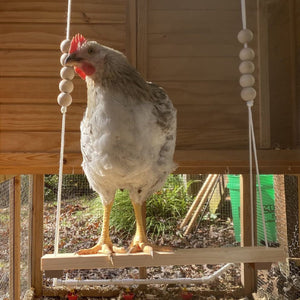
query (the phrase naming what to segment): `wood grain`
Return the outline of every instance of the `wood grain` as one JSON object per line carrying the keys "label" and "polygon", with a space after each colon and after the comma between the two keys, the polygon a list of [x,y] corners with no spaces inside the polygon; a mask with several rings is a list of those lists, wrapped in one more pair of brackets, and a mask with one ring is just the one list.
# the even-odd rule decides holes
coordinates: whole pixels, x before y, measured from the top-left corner
{"label": "wood grain", "polygon": [[[22,1],[1,1],[0,22],[9,23],[56,23],[65,24],[66,20],[67,2],[58,0],[50,1],[37,0],[27,1]],[[81,2],[76,2],[72,3],[72,23],[90,24],[113,23],[125,23],[125,1],[119,0],[110,1],[106,0],[96,1],[98,0],[89,0]]]}
{"label": "wood grain", "polygon": [[[41,24],[37,25],[32,23],[18,24],[20,23],[7,23],[1,24],[0,22],[0,38],[1,40],[0,49],[39,50],[59,50],[60,43],[65,37],[65,24],[59,24],[55,23],[51,24]],[[125,49],[126,36],[125,33],[125,24],[72,24],[71,36],[79,32],[83,33],[85,37],[91,40],[95,40],[110,47],[120,50]]]}
{"label": "wood grain", "polygon": [[[170,10],[171,7],[173,11],[174,10],[217,10],[223,13],[225,9],[225,11],[231,11],[231,10],[235,11],[240,12],[240,2],[235,0],[225,0],[227,1],[213,0],[208,1],[206,0],[189,0],[185,1],[179,0],[167,0],[161,1],[153,0],[149,0],[149,8],[152,10]],[[246,3],[247,9],[251,11],[256,8],[256,2],[251,0],[247,0]]]}
{"label": "wood grain", "polygon": [[[248,149],[238,150],[208,150],[177,150],[175,153],[175,162],[179,165],[175,173],[186,174],[244,174],[249,172]],[[59,153],[41,153],[17,152],[15,153],[0,153],[0,174],[58,174]],[[258,150],[258,157],[260,164],[260,174],[300,174],[300,150]],[[64,158],[64,170],[65,174],[69,174],[76,173],[80,174],[83,172],[81,166],[82,158],[81,153],[65,153]]]}
{"label": "wood grain", "polygon": [[151,266],[174,265],[205,264],[239,263],[242,262],[276,262],[285,260],[285,255],[283,249],[279,248],[273,248],[265,249],[265,247],[246,247],[242,248],[238,247],[212,248],[190,249],[179,249],[173,252],[155,252],[153,257],[150,255],[144,253],[126,254],[114,254],[113,257],[114,264],[112,265],[111,261],[107,259],[107,255],[97,255],[81,256],[73,254],[58,254],[57,256],[50,254],[43,256],[42,261],[42,270],[60,270],[73,268],[78,269],[88,269],[97,267],[100,268],[116,268],[133,266],[140,267]]}
{"label": "wood grain", "polygon": [[33,175],[32,203],[31,212],[31,231],[30,229],[31,237],[31,285],[34,289],[35,295],[37,297],[42,297],[42,287],[43,275],[41,271],[41,264],[40,260],[43,254],[43,235],[44,237],[43,228],[43,215],[44,193],[44,174]]}
{"label": "wood grain", "polygon": [[[224,32],[222,33],[231,32],[237,34],[241,29],[241,15],[240,11],[231,11],[225,10],[220,13],[220,11],[212,10],[194,10],[175,10],[161,11],[157,10],[153,11],[150,10],[148,14],[149,20],[148,27],[149,25],[149,33],[159,33],[157,34],[174,32],[179,33],[197,33],[206,34],[209,32]],[[255,11],[248,11],[247,18],[250,29],[256,33],[256,16]]]}
{"label": "wood grain", "polygon": [[[214,81],[236,80],[237,84],[240,76],[238,69],[239,61],[238,57],[168,57],[163,58],[149,58],[148,63],[148,76],[150,81],[182,81],[186,82],[207,80]],[[217,88],[217,81],[216,86]]]}

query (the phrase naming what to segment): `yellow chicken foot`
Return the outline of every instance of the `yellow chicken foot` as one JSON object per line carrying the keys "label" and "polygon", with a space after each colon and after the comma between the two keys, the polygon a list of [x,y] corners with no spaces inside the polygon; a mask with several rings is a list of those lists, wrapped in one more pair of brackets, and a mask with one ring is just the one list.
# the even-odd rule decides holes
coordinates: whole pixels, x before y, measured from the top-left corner
{"label": "yellow chicken foot", "polygon": [[112,202],[108,204],[104,204],[103,226],[102,227],[101,236],[98,242],[94,247],[86,249],[82,249],[76,252],[76,254],[80,255],[101,254],[105,254],[110,255],[111,258],[112,253],[126,253],[125,249],[126,248],[113,246],[109,234],[109,219],[112,206]]}
{"label": "yellow chicken foot", "polygon": [[149,243],[149,242],[146,236],[145,226],[144,225],[143,218],[142,205],[139,204],[132,201],[133,206],[135,214],[136,222],[136,232],[132,242],[128,249],[127,253],[131,253],[142,252],[147,253],[153,256],[154,252],[155,251],[159,251],[168,252],[172,251],[172,248],[163,246],[159,246]]}

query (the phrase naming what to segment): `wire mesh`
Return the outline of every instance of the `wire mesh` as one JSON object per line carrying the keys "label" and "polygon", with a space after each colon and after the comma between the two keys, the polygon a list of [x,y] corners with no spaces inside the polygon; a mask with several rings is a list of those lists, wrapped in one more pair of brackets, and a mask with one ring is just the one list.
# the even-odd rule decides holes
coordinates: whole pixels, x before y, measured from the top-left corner
{"label": "wire mesh", "polygon": [[9,262],[9,214],[9,189],[10,183],[8,179],[7,181],[0,183],[0,299],[4,299],[9,297],[9,271],[10,267]]}
{"label": "wire mesh", "polygon": [[298,176],[282,175],[274,175],[275,208],[274,212],[276,224],[276,244],[271,246],[279,246],[284,248],[289,258],[285,263],[273,263],[269,270],[259,271],[257,283],[258,285],[258,297],[265,299],[289,299],[298,299],[300,296],[300,269],[296,261],[291,258],[299,258],[299,212],[298,189]]}
{"label": "wire mesh", "polygon": [[[14,188],[14,183],[13,178],[0,183],[0,257],[0,299],[9,299],[10,283],[10,262],[10,244],[9,240],[10,234],[10,206],[10,201],[14,200],[13,194]],[[21,299],[30,285],[29,275],[30,273],[29,263],[30,255],[29,239],[30,225],[29,218],[30,220],[30,206],[32,194],[31,189],[32,189],[32,185],[29,174],[28,175],[21,176],[21,228],[20,236],[21,243],[20,247],[21,251],[20,256],[20,285]]]}

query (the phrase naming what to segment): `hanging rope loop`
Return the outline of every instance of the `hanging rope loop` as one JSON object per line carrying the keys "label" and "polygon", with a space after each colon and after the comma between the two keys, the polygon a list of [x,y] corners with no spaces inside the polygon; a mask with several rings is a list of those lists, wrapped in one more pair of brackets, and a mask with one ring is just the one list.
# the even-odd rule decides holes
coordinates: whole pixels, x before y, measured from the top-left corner
{"label": "hanging rope loop", "polygon": [[255,56],[254,50],[248,47],[248,43],[253,40],[253,32],[247,28],[246,5],[245,0],[241,0],[241,7],[242,25],[243,29],[239,32],[237,37],[240,43],[242,43],[244,48],[241,51],[239,56],[242,62],[239,67],[239,69],[242,75],[240,79],[240,84],[242,88],[241,93],[241,98],[247,103],[248,113],[249,135],[249,164],[250,186],[251,217],[251,236],[252,246],[255,245],[254,222],[254,204],[253,185],[254,187],[253,178],[253,169],[252,165],[254,160],[259,193],[259,199],[262,218],[264,236],[266,248],[268,246],[267,233],[265,219],[262,196],[259,170],[254,130],[252,112],[252,108],[257,94],[255,88],[253,87],[255,83],[255,79],[252,74],[255,70],[255,67],[252,61]]}
{"label": "hanging rope loop", "polygon": [[70,44],[70,39],[69,41],[70,33],[71,11],[71,5],[72,1],[68,0],[67,26],[66,29],[66,39],[60,43],[60,48],[63,54],[60,59],[61,64],[63,67],[60,72],[62,80],[59,85],[59,89],[61,92],[57,98],[58,103],[61,107],[62,118],[61,133],[60,160],[59,158],[59,172],[58,187],[57,200],[56,223],[55,230],[54,253],[56,255],[58,254],[59,242],[60,221],[61,209],[62,180],[63,180],[64,149],[65,141],[65,129],[67,108],[72,102],[72,97],[70,94],[73,89],[73,84],[71,80],[74,78],[74,72],[73,68],[65,66],[64,62],[67,55]]}

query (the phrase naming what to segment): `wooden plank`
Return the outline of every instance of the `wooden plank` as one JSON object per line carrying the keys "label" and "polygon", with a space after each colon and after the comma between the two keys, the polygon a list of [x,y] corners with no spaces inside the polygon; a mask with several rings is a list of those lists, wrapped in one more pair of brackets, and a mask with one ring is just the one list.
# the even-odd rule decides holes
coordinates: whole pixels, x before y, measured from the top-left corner
{"label": "wooden plank", "polygon": [[137,66],[137,5],[136,0],[127,0],[127,4],[126,23],[126,55],[130,63],[135,67]]}
{"label": "wooden plank", "polygon": [[[231,10],[235,11],[240,12],[240,3],[235,0],[225,0],[227,1],[213,0],[208,1],[206,0],[191,0],[187,1],[177,0],[167,0],[161,1],[153,0],[149,0],[149,10],[171,10],[169,9],[177,10],[217,10],[221,13]],[[247,9],[250,11],[256,8],[254,1],[248,0],[246,1]]]}
{"label": "wooden plank", "polygon": [[293,118],[294,100],[292,96],[292,84],[293,80],[291,77],[292,72],[291,67],[291,38],[290,31],[289,8],[289,1],[271,1],[268,7],[268,23],[269,29],[268,33],[269,43],[269,49],[276,49],[276,51],[269,51],[269,66],[270,98],[273,104],[270,106],[271,126],[271,144],[281,148],[288,148],[294,146],[294,120]]}
{"label": "wooden plank", "polygon": [[[256,235],[257,230],[256,229],[256,183],[255,176],[253,176],[253,185],[252,189],[253,197],[253,207],[251,207],[251,200],[250,196],[251,192],[250,179],[250,175],[244,174],[240,176],[240,205],[241,227],[241,247],[255,246],[257,238]],[[248,296],[257,290],[257,271],[253,263],[246,262],[241,264],[241,281],[245,291],[245,295]]]}
{"label": "wooden plank", "polygon": [[170,57],[168,58],[149,58],[148,67],[149,67],[148,76],[150,81],[182,81],[186,82],[191,81],[214,80],[216,81],[233,80],[237,82],[240,76],[238,68],[239,62],[238,57],[180,57],[178,58]]}
{"label": "wooden plank", "polygon": [[20,275],[20,266],[21,248],[20,244],[21,228],[21,180],[20,176],[16,176],[11,182],[10,187],[10,221],[9,244],[9,266],[10,264],[9,293],[11,300],[20,299],[21,294]]}
{"label": "wooden plank", "polygon": [[199,203],[202,196],[207,189],[207,187],[211,180],[212,180],[213,174],[209,174],[205,180],[198,193],[195,199],[189,209],[185,217],[182,221],[180,225],[180,229],[181,229],[185,226],[186,226]]}
{"label": "wooden plank", "polygon": [[[58,105],[56,100],[59,93],[58,87],[59,79],[59,70],[57,70],[57,77],[53,78],[23,77],[21,81],[19,77],[0,77],[0,87],[1,91],[0,96],[0,105],[3,104],[49,104]],[[72,92],[73,104],[86,104],[87,93],[86,90],[86,86],[85,82],[77,77],[73,80],[74,86],[74,91]],[[28,87],[33,87],[34,85],[34,89]],[[17,84],[18,88],[15,88]]]}
{"label": "wooden plank", "polygon": [[[34,50],[59,50],[60,43],[65,37],[65,24],[39,24],[39,25],[31,23],[7,23],[1,24],[0,22],[0,38],[1,40],[0,49],[5,49]],[[103,44],[116,49],[125,49],[125,24],[72,24],[71,29],[71,35],[80,32],[84,34],[84,36],[90,40],[95,40]]]}
{"label": "wooden plank", "polygon": [[200,201],[197,203],[197,207],[194,212],[193,216],[192,216],[190,221],[185,231],[184,232],[185,235],[188,235],[191,231],[195,223],[198,218],[203,207],[208,198],[209,195],[211,191],[215,185],[217,178],[218,180],[218,176],[217,174],[213,174],[213,175],[207,186],[208,187],[204,190],[204,194],[200,197],[199,198]]}
{"label": "wooden plank", "polygon": [[208,57],[236,57],[241,47],[236,41],[236,36],[228,32],[224,33],[216,32],[212,32],[209,34],[184,32],[182,33],[174,33],[162,34],[164,33],[149,34],[148,38],[149,42],[149,57]]}
{"label": "wooden plank", "polygon": [[[149,11],[148,17],[149,21],[148,26],[150,34],[155,33],[161,34],[164,33],[197,33],[206,34],[209,32],[239,32],[241,28],[241,11],[222,11],[222,12],[215,10],[179,10],[179,11],[170,9],[166,11]],[[247,22],[252,31],[256,34],[256,11],[247,13]]]}
{"label": "wooden plank", "polygon": [[258,90],[260,111],[260,148],[271,148],[271,139],[270,116],[270,105],[269,82],[269,52],[268,27],[267,8],[267,4],[265,1],[261,1],[257,0],[258,10],[258,40],[257,38],[258,46],[258,67],[260,71],[257,75],[258,77]]}
{"label": "wooden plank", "polygon": [[[1,132],[0,137],[0,151],[8,153],[11,152],[16,152],[20,151],[24,152],[51,153],[58,153],[60,150],[60,132],[22,132],[15,131],[11,132]],[[78,132],[66,132],[65,137],[65,152],[80,152],[80,133],[78,129]]]}
{"label": "wooden plank", "polygon": [[[204,81],[178,82],[172,82],[156,81],[156,83],[162,86],[166,91],[172,100],[175,106],[180,105],[197,105],[201,102],[201,105],[221,105],[244,104],[240,98],[240,87],[236,80],[214,81],[202,80]],[[56,100],[58,92],[59,73],[56,78],[23,78],[21,80],[17,77],[4,77],[0,78],[0,103],[11,104],[29,103],[46,104],[56,104]],[[77,77],[73,80],[74,86],[74,91],[72,92],[73,104],[86,104],[86,86],[85,82]],[[16,89],[16,82],[18,82],[18,89]],[[33,89],[28,89],[32,86],[36,87]]]}
{"label": "wooden plank", "polygon": [[[175,152],[175,161],[179,166],[175,173],[196,174],[239,174],[249,172],[248,150],[195,150],[191,151],[185,150],[179,150]],[[41,173],[58,174],[59,153],[35,153],[17,152],[15,153],[0,153],[0,174],[39,174]],[[261,174],[300,174],[300,150],[258,150],[258,156]],[[65,153],[64,160],[64,171],[66,174],[77,173],[82,173],[81,164],[82,160],[81,153]]]}
{"label": "wooden plank", "polygon": [[[65,24],[66,20],[67,2],[58,0],[50,1],[37,0],[27,1],[22,1],[18,0],[16,1],[2,1],[1,5],[0,18],[1,22],[6,23],[56,23]],[[76,2],[72,3],[72,23],[90,24],[113,23],[125,23],[125,1],[119,0],[110,1],[108,0],[89,0],[82,2]]]}
{"label": "wooden plank", "polygon": [[140,73],[147,79],[148,77],[148,1],[146,0],[139,0],[137,3],[137,68]]}
{"label": "wooden plank", "polygon": [[[0,125],[1,131],[38,131],[36,130],[49,132],[50,131],[60,132],[61,127],[61,118],[60,107],[56,104],[52,105],[34,104],[36,105],[26,104],[13,105],[7,104],[2,104],[0,108],[1,110],[1,114]],[[78,104],[73,104],[68,108],[68,112],[66,124],[66,130],[69,131],[79,130],[80,123],[85,109],[85,105]]]}
{"label": "wooden plank", "polygon": [[0,183],[2,183],[13,178],[15,176],[13,175],[0,175]]}
{"label": "wooden plank", "polygon": [[141,267],[172,265],[206,264],[240,263],[245,262],[251,263],[258,262],[277,262],[285,260],[285,254],[283,249],[279,248],[273,248],[267,249],[264,247],[226,247],[222,248],[211,248],[189,249],[180,249],[173,252],[155,252],[153,257],[150,255],[144,253],[126,254],[113,254],[113,265],[106,255],[95,255],[81,256],[74,254],[59,254],[55,256],[54,254],[48,254],[43,256],[41,266],[42,270],[50,270],[77,269],[106,268]]}
{"label": "wooden plank", "polygon": [[41,269],[40,260],[43,254],[43,221],[44,187],[44,175],[39,174],[37,175],[33,175],[32,203],[31,212],[31,275],[31,285],[34,289],[36,297],[42,297],[42,274]]}
{"label": "wooden plank", "polygon": [[[225,104],[216,106],[210,105],[177,105],[178,115],[178,128],[198,128],[203,131],[207,128],[224,129],[222,130],[230,129],[234,132],[243,128],[247,133],[247,112],[245,106],[241,102],[230,106]],[[27,104],[1,104],[1,116],[0,125],[1,131],[60,131],[61,119],[60,107],[55,102],[53,105],[39,104]],[[68,108],[66,131],[78,131],[81,120],[86,107],[86,104],[74,104]]]}

